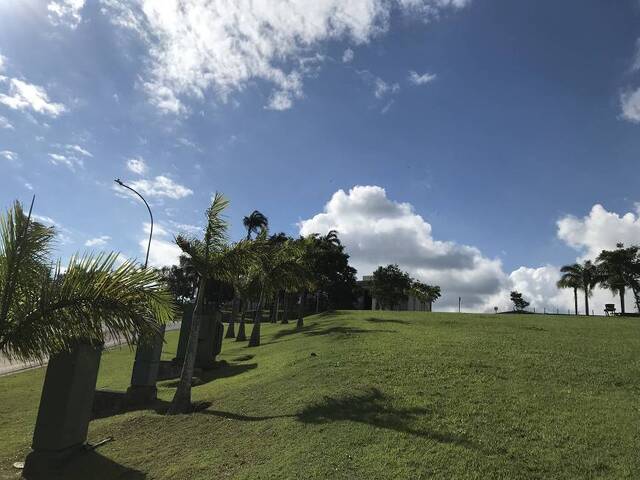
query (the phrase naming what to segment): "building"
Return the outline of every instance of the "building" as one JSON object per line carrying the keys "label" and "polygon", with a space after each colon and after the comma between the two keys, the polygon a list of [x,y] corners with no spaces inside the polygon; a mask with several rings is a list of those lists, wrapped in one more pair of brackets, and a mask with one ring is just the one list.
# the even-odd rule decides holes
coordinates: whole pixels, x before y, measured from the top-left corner
{"label": "building", "polygon": [[[364,275],[361,281],[356,282],[362,291],[362,295],[358,298],[358,308],[362,310],[380,310],[379,305],[376,300],[372,295],[372,291],[373,275]],[[398,311],[421,311],[432,312],[432,306],[431,302],[423,302],[411,295],[409,295],[406,300],[400,302],[393,310]]]}

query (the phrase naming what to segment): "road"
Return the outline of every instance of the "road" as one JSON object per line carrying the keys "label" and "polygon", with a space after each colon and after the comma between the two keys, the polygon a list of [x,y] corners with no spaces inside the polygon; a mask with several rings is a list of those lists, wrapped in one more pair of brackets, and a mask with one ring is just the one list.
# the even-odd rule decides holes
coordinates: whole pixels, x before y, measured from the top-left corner
{"label": "road", "polygon": [[[32,368],[38,368],[46,365],[46,361],[42,363],[36,361],[30,362],[23,362],[17,361],[12,363],[7,358],[0,354],[0,376],[1,376]],[[105,343],[105,349],[114,347],[123,343],[121,339],[115,338],[109,338]],[[171,322],[166,325],[166,331],[178,330],[180,327],[180,322]]]}

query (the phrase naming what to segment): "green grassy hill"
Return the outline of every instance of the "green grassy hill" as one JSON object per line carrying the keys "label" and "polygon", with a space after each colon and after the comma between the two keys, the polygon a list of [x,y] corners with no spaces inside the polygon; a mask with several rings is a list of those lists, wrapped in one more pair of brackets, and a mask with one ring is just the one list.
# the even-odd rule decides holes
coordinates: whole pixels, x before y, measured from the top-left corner
{"label": "green grassy hill", "polygon": [[[92,421],[90,442],[113,436],[115,440],[100,448],[97,455],[85,455],[73,467],[69,478],[186,479],[259,479],[520,478],[640,478],[640,321],[633,319],[527,315],[471,315],[382,312],[339,312],[307,318],[305,329],[296,332],[295,325],[264,325],[263,346],[253,349],[226,339],[221,359],[229,363],[199,379],[201,384],[194,389],[194,400],[210,402],[208,409],[189,415],[166,417],[151,410],[130,412]],[[28,452],[44,370],[40,369],[0,378],[0,478],[18,478],[10,465]],[[124,348],[104,354],[98,388],[127,389],[133,354]],[[172,397],[173,381],[160,383],[160,397],[166,401]],[[173,357],[177,335],[170,333],[164,356]]]}

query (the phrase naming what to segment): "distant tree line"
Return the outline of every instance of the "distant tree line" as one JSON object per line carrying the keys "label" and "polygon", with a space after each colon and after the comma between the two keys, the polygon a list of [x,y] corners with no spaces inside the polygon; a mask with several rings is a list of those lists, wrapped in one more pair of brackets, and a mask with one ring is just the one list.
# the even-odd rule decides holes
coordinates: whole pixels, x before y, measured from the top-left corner
{"label": "distant tree line", "polygon": [[388,309],[392,310],[397,307],[400,303],[407,300],[409,296],[413,296],[420,301],[426,303],[434,303],[441,295],[441,291],[439,286],[434,286],[428,285],[410,277],[408,273],[401,270],[397,264],[391,264],[384,267],[380,265],[373,274],[372,295],[378,303],[381,309]]}

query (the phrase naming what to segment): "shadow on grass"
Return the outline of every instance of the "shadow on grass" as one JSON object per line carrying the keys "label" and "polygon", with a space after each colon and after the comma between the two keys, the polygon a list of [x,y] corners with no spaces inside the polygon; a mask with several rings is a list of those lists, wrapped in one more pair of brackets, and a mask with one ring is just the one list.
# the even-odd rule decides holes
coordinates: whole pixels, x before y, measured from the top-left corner
{"label": "shadow on grass", "polygon": [[[365,329],[347,326],[337,326],[322,328],[323,324],[314,323],[298,328],[281,329],[273,335],[274,340],[278,340],[291,335],[300,334],[307,336],[340,335],[344,335],[344,336],[357,334],[380,333],[396,333],[396,330]],[[277,342],[268,342],[272,344]]]}
{"label": "shadow on grass", "polygon": [[[81,452],[64,467],[62,474],[59,478],[66,480],[84,480],[88,479],[97,480],[110,480],[114,479],[123,480],[142,480],[147,478],[146,474],[140,471],[123,466],[94,451]],[[57,477],[49,477],[53,479]]]}
{"label": "shadow on grass", "polygon": [[345,396],[340,398],[326,398],[317,404],[306,407],[297,417],[301,421],[305,423],[319,424],[340,421],[348,421],[362,423],[434,440],[441,443],[451,443],[468,448],[475,447],[469,440],[453,434],[434,431],[413,426],[416,422],[432,413],[429,409],[415,407],[411,408],[399,408],[392,405],[392,399],[376,388],[372,388],[364,393]]}
{"label": "shadow on grass", "polygon": [[[226,378],[238,375],[257,368],[257,363],[247,364],[230,364],[223,360],[224,361],[217,362],[215,367],[209,370],[203,370],[193,376],[192,385],[194,387],[206,384],[218,379]],[[161,385],[165,387],[176,388],[179,383],[179,379],[162,382]],[[252,355],[247,355],[247,360],[252,358]]]}
{"label": "shadow on grass", "polygon": [[392,405],[394,400],[376,388],[372,388],[366,392],[335,398],[328,397],[317,403],[306,407],[297,414],[281,415],[254,416],[208,409],[202,410],[199,413],[242,422],[251,422],[264,421],[283,418],[293,418],[301,422],[309,424],[321,424],[335,422],[356,422],[433,440],[442,443],[453,444],[467,448],[478,448],[472,442],[462,437],[449,433],[435,431],[414,426],[420,419],[429,416],[432,412],[425,408],[400,408]]}
{"label": "shadow on grass", "polygon": [[412,323],[404,320],[394,319],[386,319],[374,317],[373,317],[365,319],[367,322],[376,323],[387,323],[398,324],[407,325]]}

